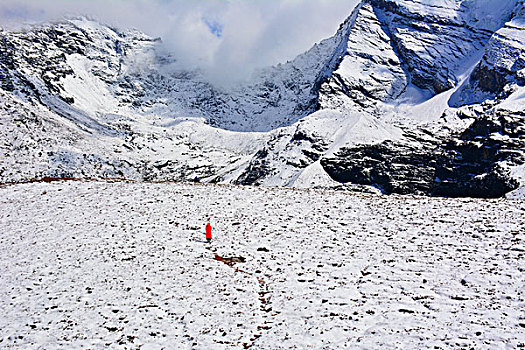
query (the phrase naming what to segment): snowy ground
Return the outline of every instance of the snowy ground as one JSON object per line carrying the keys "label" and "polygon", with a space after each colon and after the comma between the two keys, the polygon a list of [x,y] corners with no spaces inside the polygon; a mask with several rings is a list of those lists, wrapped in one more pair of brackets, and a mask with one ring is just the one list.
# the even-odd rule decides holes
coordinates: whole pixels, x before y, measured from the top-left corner
{"label": "snowy ground", "polygon": [[[168,184],[68,182],[26,184],[0,188],[0,349],[102,349],[306,349],[364,348],[513,349],[525,346],[525,200],[483,200],[361,195],[284,189]],[[203,226],[208,215],[216,222],[216,240],[210,245],[203,243]]]}

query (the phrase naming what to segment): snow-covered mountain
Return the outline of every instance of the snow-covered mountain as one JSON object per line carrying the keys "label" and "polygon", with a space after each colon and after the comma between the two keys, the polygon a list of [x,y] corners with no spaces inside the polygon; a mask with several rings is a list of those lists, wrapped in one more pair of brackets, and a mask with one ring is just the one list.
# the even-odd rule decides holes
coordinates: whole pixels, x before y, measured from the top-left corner
{"label": "snow-covered mountain", "polygon": [[2,153],[0,171],[1,182],[22,181],[46,176],[191,181],[302,187],[327,187],[353,190],[457,196],[499,197],[513,191],[513,195],[522,195],[525,184],[525,9],[524,0],[418,0],[363,0],[351,13],[334,36],[319,43],[292,61],[259,71],[251,81],[228,88],[213,87],[200,72],[181,69],[175,57],[159,53],[160,41],[133,30],[114,29],[84,17],[35,27],[23,32],[0,31],[0,128]]}

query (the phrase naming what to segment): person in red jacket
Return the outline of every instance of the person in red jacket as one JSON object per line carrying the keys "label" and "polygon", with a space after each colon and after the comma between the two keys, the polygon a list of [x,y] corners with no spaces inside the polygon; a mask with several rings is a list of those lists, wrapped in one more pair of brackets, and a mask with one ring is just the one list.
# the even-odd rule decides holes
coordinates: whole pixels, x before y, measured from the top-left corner
{"label": "person in red jacket", "polygon": [[208,222],[206,226],[206,239],[208,243],[211,242],[212,238],[212,227],[210,223]]}

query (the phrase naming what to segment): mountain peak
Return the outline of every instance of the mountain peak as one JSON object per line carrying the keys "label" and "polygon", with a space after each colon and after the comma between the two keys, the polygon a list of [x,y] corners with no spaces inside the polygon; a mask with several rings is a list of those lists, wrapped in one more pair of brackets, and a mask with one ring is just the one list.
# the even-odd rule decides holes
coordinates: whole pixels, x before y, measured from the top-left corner
{"label": "mountain peak", "polygon": [[363,0],[333,35],[289,62],[261,70],[252,81],[223,89],[210,84],[201,73],[178,68],[176,58],[162,53],[156,40],[134,30],[117,30],[84,16],[22,32],[0,32],[0,111],[5,117],[0,128],[3,149],[13,151],[1,164],[0,173],[5,182],[41,176],[92,177],[115,177],[148,180],[184,180],[263,185],[312,186],[319,180],[322,186],[375,192],[449,195],[500,196],[525,183],[522,126],[524,76],[523,1],[454,0]]}

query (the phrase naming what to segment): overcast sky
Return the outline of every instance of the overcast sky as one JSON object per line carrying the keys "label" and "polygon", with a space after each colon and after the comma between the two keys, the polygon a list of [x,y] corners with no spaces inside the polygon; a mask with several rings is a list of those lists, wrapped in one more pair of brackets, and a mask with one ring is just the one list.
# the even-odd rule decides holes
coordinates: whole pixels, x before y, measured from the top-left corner
{"label": "overcast sky", "polygon": [[352,11],[359,0],[0,0],[0,25],[6,27],[19,27],[21,23],[55,20],[67,16],[87,15],[119,28],[136,28],[152,36],[161,37],[167,48],[186,65],[204,68],[211,73],[212,78],[223,80],[230,75],[233,79],[245,77],[254,68],[284,62],[307,50],[315,43],[334,34],[340,24]]}

